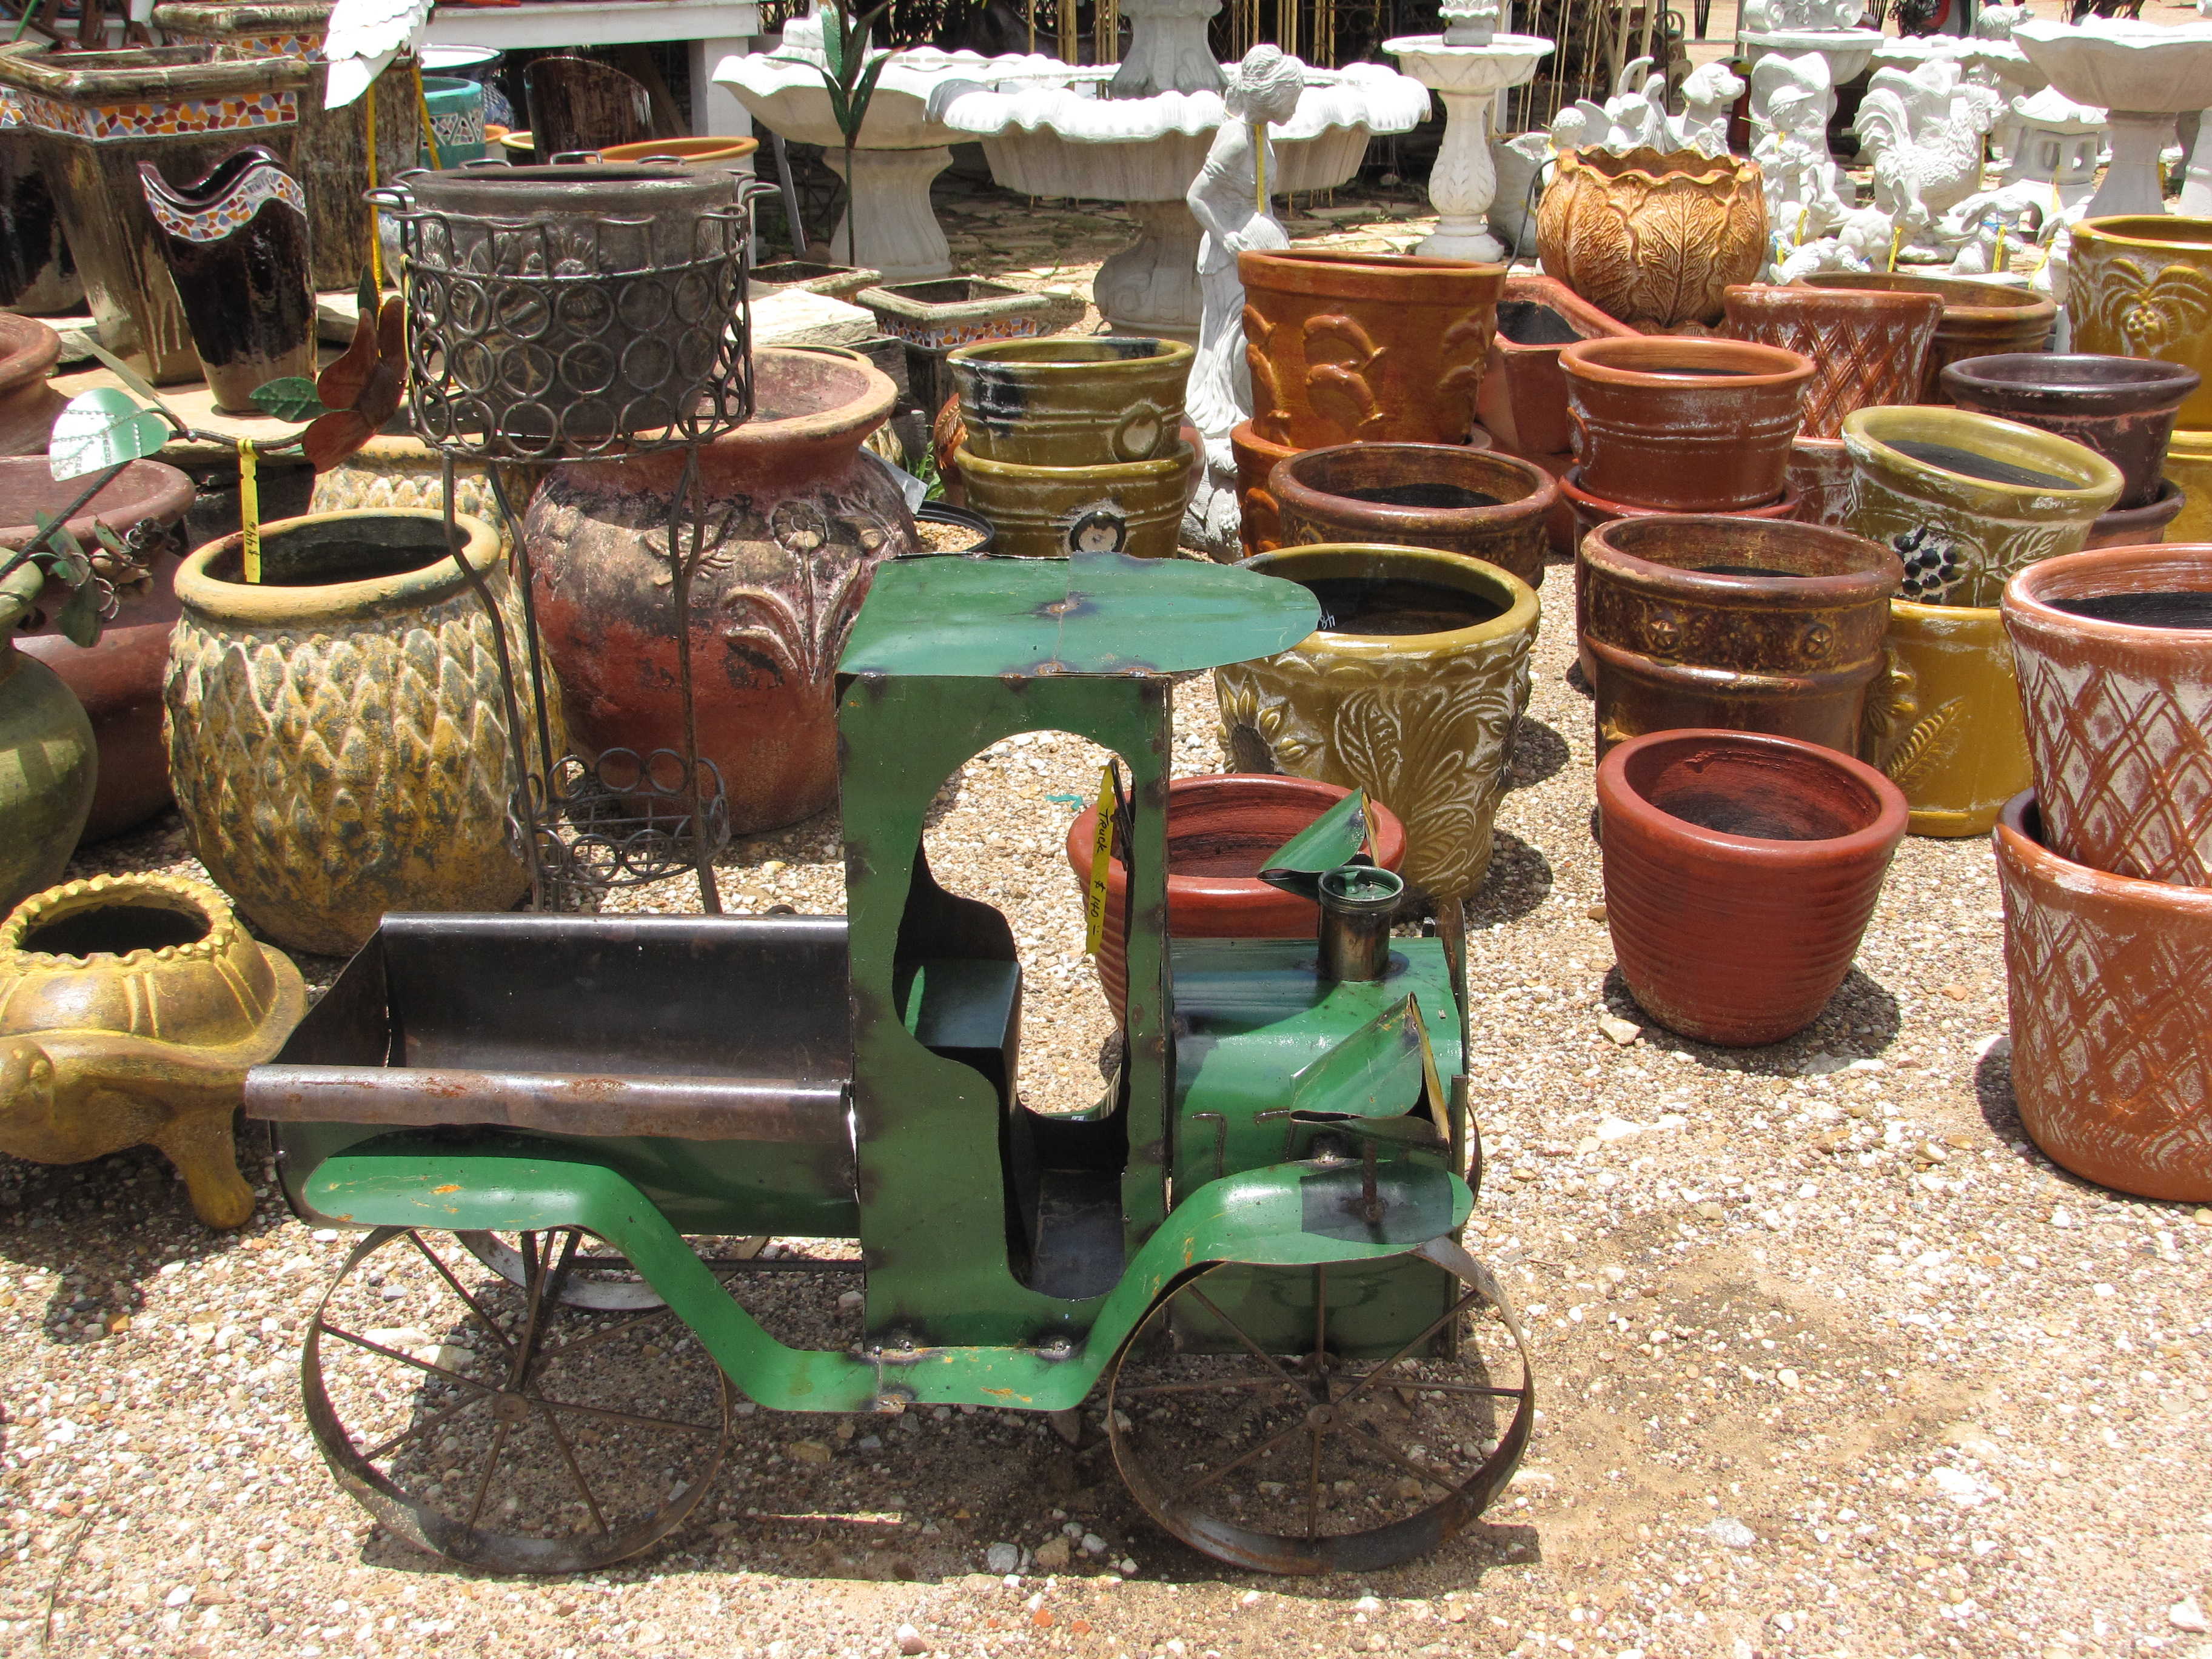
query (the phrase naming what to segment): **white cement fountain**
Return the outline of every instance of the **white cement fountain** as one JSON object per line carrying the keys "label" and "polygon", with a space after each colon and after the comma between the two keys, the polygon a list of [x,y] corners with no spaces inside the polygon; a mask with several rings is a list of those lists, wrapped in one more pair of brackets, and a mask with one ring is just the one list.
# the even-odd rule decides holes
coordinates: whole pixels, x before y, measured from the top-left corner
{"label": "white cement fountain", "polygon": [[1490,149],[1491,115],[1498,93],[1528,82],[1555,44],[1546,38],[1499,32],[1500,0],[1443,0],[1439,9],[1444,27],[1442,34],[1389,39],[1382,49],[1399,60],[1404,70],[1436,93],[1445,106],[1446,127],[1429,184],[1429,195],[1439,215],[1437,229],[1413,250],[1424,256],[1491,261],[1505,258],[1506,246],[1491,230],[1487,219],[1498,180]]}
{"label": "white cement fountain", "polygon": [[2059,92],[2077,103],[2106,109],[2112,155],[2103,182],[2089,202],[2085,217],[2165,213],[2160,170],[2160,152],[2174,134],[2178,116],[2212,106],[2212,22],[2172,27],[2114,19],[2096,19],[2072,26],[2040,21],[2021,23],[2011,37]]}

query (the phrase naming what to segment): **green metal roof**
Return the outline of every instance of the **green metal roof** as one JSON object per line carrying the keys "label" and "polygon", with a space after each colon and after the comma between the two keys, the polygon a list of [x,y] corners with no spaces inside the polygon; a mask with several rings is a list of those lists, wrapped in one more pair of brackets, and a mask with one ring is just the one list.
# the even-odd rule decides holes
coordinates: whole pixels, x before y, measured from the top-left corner
{"label": "green metal roof", "polygon": [[1237,568],[1179,559],[1141,559],[1118,553],[1096,553],[1055,560],[939,556],[897,559],[880,566],[841,661],[842,673],[948,677],[1163,675],[1247,660],[1281,652],[1310,635],[1319,623],[1319,606],[1312,593],[1295,583]]}

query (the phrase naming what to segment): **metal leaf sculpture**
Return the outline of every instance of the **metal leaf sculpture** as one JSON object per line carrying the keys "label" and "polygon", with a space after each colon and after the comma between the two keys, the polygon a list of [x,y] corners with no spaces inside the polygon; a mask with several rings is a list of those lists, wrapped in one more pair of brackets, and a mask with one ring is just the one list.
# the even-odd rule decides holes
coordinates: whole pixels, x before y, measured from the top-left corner
{"label": "metal leaf sculpture", "polygon": [[355,336],[345,352],[323,370],[315,385],[316,397],[326,412],[315,418],[302,437],[303,453],[318,472],[331,470],[359,450],[394,417],[404,400],[406,380],[404,301],[397,295],[385,300],[380,310],[373,283],[364,278]]}

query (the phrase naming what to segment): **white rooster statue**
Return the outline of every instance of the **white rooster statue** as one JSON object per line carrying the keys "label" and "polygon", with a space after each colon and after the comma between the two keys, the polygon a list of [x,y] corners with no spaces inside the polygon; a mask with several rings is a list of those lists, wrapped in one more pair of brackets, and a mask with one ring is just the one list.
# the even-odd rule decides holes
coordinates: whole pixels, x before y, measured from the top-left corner
{"label": "white rooster statue", "polygon": [[334,109],[348,105],[363,94],[397,56],[413,46],[427,24],[434,0],[337,0],[330,15],[324,51],[328,64],[325,108]]}

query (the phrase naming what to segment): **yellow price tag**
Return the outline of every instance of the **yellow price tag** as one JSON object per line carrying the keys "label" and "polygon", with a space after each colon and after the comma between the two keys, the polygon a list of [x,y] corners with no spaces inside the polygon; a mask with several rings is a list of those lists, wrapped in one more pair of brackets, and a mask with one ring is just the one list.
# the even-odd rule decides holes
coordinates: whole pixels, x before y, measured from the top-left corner
{"label": "yellow price tag", "polygon": [[1115,793],[1113,768],[1103,768],[1097,804],[1097,825],[1094,836],[1085,905],[1086,926],[1086,953],[1096,954],[1101,946],[1104,926],[1115,806]]}
{"label": "yellow price tag", "polygon": [[261,548],[256,452],[252,439],[238,440],[240,473],[240,505],[242,534],[242,561],[244,579],[249,584],[258,584],[261,580]]}

